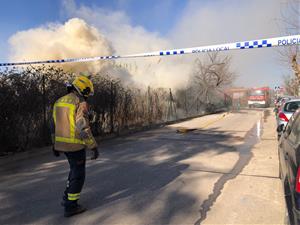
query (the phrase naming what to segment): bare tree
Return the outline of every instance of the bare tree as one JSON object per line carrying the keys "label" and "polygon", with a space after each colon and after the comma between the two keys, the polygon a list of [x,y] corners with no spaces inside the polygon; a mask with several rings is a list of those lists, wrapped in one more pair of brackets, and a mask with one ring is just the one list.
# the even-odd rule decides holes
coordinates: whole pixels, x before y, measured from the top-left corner
{"label": "bare tree", "polygon": [[291,60],[292,67],[293,71],[294,69],[295,75],[299,81],[300,79],[300,64],[297,60],[297,56],[299,55],[297,51],[296,54],[292,55],[292,62]]}
{"label": "bare tree", "polygon": [[[281,26],[283,26],[284,33],[292,35],[293,34],[299,34],[300,28],[300,1],[298,0],[288,0],[287,2],[283,4],[280,22],[281,20]],[[286,86],[289,83],[294,82],[297,80],[297,82],[293,84],[293,88],[296,84],[297,85],[299,90],[300,78],[300,47],[296,45],[292,45],[294,46],[290,46],[280,49],[279,52],[281,59],[283,62],[288,64],[294,72],[295,74],[296,80],[293,77],[289,76],[284,78],[284,82]],[[298,96],[298,91],[297,94]]]}
{"label": "bare tree", "polygon": [[213,103],[213,98],[227,86],[231,85],[236,76],[230,69],[231,62],[231,58],[228,56],[222,56],[218,53],[208,53],[206,59],[202,60],[196,58],[195,65],[193,76],[194,84],[196,85],[196,89],[198,93],[197,96],[199,100],[205,102],[205,104],[210,105]]}
{"label": "bare tree", "polygon": [[295,96],[299,95],[298,94],[298,90],[299,82],[297,78],[293,76],[285,76],[283,77],[284,81],[285,91],[286,91],[288,95]]}

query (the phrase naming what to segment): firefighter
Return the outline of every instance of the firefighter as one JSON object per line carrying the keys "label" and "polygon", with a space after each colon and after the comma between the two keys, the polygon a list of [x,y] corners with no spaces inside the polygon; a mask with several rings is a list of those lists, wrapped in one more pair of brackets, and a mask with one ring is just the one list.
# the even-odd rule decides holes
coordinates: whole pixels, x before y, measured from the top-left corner
{"label": "firefighter", "polygon": [[64,192],[62,204],[65,208],[64,212],[64,216],[69,217],[84,212],[86,209],[77,203],[79,199],[82,188],[84,184],[85,178],[86,148],[87,149],[91,150],[92,154],[91,160],[97,159],[99,154],[98,151],[97,144],[91,132],[88,117],[88,106],[86,99],[93,94],[94,90],[91,80],[86,76],[80,75],[72,82],[72,86],[67,86],[68,94],[58,99],[55,103],[53,109],[53,119],[54,123],[53,136],[54,141],[53,152],[55,156],[59,156],[62,151],[67,158],[69,163],[70,169],[66,188]]}

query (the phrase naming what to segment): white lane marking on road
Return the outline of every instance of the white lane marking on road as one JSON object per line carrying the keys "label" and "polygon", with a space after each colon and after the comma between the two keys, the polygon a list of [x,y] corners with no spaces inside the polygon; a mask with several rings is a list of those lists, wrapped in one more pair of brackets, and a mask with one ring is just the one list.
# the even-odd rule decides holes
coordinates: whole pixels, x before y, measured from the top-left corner
{"label": "white lane marking on road", "polygon": [[260,138],[261,130],[261,122],[262,121],[258,120],[257,125],[257,137]]}

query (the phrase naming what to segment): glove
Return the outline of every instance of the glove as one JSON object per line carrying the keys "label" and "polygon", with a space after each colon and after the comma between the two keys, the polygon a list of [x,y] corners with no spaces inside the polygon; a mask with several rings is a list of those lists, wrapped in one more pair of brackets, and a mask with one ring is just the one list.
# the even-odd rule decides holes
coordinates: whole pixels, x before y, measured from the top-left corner
{"label": "glove", "polygon": [[56,150],[55,149],[53,145],[52,150],[55,157],[59,157],[60,156],[60,152]]}
{"label": "glove", "polygon": [[93,148],[92,150],[91,148],[92,154],[91,160],[94,160],[98,158],[99,154],[98,149],[97,148]]}

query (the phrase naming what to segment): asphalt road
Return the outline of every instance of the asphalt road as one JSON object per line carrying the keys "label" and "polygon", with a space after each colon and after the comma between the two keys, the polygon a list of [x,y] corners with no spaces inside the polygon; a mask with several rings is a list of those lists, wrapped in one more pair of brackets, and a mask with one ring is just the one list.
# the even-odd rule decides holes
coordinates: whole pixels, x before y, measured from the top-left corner
{"label": "asphalt road", "polygon": [[[211,115],[157,129],[139,133],[124,137],[105,141],[100,144],[101,152],[99,160],[94,161],[88,160],[86,181],[80,200],[81,204],[89,208],[85,213],[69,218],[63,218],[63,209],[60,205],[61,198],[66,182],[68,171],[68,165],[63,155],[57,159],[52,156],[49,148],[27,154],[23,157],[17,157],[8,163],[1,160],[0,175],[0,224],[140,224],[235,224],[239,223],[284,224],[285,208],[280,180],[278,178],[278,162],[274,121],[272,115],[261,110],[253,110]],[[176,133],[179,128],[197,129],[186,133]]]}

